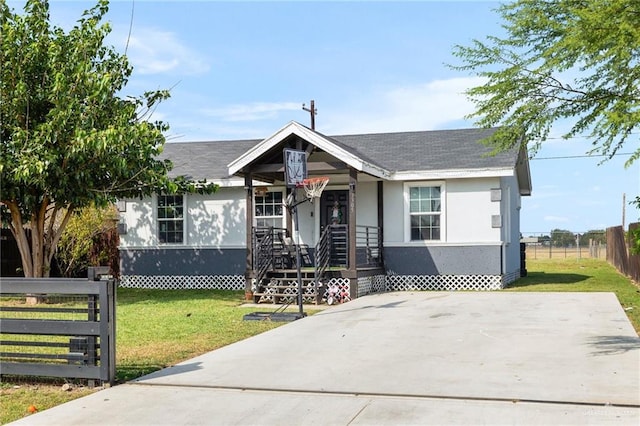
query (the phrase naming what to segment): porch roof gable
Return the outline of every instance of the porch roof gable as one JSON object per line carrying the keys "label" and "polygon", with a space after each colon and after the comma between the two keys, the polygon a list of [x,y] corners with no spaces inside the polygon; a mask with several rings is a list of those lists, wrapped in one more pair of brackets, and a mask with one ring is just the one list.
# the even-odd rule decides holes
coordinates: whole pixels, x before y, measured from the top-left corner
{"label": "porch roof gable", "polygon": [[231,176],[241,172],[245,168],[254,162],[264,154],[271,150],[291,135],[295,135],[309,143],[319,148],[357,170],[381,178],[388,178],[391,173],[382,167],[359,156],[346,146],[293,120],[272,135],[260,142],[237,158],[228,165],[228,174]]}

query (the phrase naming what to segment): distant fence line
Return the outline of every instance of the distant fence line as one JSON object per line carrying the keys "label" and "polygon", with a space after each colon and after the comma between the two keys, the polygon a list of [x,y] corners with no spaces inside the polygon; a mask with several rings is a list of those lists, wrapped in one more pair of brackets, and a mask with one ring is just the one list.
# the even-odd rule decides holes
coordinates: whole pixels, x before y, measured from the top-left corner
{"label": "distant fence line", "polygon": [[[634,255],[630,253],[631,241],[631,232],[626,233],[621,225],[620,226],[612,227],[606,229],[607,246],[606,259],[611,264],[622,274],[629,277],[637,283],[640,283],[640,255]],[[635,222],[629,225],[628,231],[632,231],[640,227],[640,223]]]}
{"label": "distant fence line", "polygon": [[571,231],[554,230],[549,233],[522,233],[521,243],[525,243],[526,247],[526,259],[532,259],[565,258],[606,258],[606,231],[571,232]]}

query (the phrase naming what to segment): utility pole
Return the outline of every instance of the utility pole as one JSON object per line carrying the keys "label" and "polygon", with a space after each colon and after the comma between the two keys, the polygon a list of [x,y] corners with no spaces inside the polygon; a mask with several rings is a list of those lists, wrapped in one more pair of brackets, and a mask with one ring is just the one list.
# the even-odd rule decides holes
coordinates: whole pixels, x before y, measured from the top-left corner
{"label": "utility pole", "polygon": [[301,108],[305,111],[309,112],[311,117],[311,129],[315,131],[315,115],[317,115],[317,110],[315,107],[315,101],[311,99],[310,104],[310,108],[306,108],[306,104],[304,102]]}

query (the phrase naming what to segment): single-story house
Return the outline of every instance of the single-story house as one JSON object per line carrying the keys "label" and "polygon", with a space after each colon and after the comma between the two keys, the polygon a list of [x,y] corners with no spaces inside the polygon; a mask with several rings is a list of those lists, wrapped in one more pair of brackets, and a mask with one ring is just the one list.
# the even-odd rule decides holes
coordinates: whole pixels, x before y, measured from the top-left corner
{"label": "single-story house", "polygon": [[[169,289],[196,288],[244,289],[249,299],[274,302],[297,293],[295,269],[297,258],[290,259],[292,242],[303,251],[303,291],[306,299],[319,301],[326,286],[336,284],[353,298],[378,290],[492,290],[502,288],[521,275],[520,230],[521,197],[530,195],[532,187],[527,153],[524,147],[493,155],[481,142],[496,129],[466,129],[328,136],[293,121],[265,139],[206,142],[166,143],[163,155],[174,163],[173,174],[212,181],[221,186],[213,195],[159,194],[146,199],[121,200],[121,286]],[[283,152],[286,148],[305,152],[308,177],[325,176],[330,179],[320,198],[297,206],[298,227],[291,212],[282,205],[291,191],[297,191],[297,199],[304,199],[304,191],[285,186]]]}

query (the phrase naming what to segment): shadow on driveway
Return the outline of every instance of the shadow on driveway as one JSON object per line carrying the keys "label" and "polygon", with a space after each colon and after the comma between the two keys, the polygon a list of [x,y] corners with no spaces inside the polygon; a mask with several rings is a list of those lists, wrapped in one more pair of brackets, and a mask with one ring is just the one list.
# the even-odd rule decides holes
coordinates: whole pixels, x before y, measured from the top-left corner
{"label": "shadow on driveway", "polygon": [[597,350],[591,353],[595,356],[612,355],[616,355],[636,350],[636,351],[640,351],[640,337],[624,336],[596,336],[589,339],[590,340],[589,344],[595,347]]}

